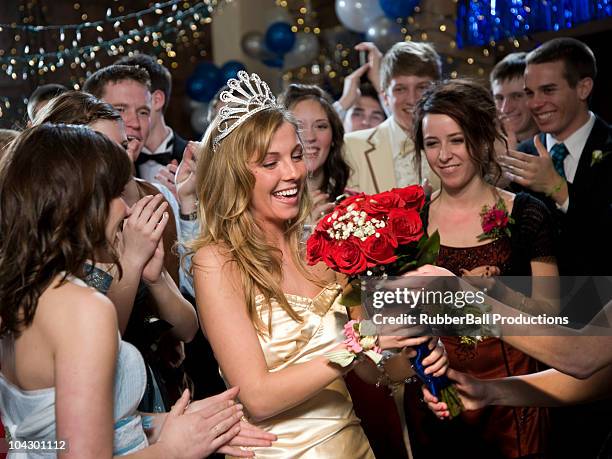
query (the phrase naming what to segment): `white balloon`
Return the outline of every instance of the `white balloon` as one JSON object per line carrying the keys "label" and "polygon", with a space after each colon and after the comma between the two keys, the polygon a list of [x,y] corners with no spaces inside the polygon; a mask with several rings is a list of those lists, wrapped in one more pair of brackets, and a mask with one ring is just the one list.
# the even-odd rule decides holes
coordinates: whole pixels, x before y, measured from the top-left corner
{"label": "white balloon", "polygon": [[366,40],[372,42],[384,53],[396,43],[404,40],[400,25],[395,21],[385,16],[381,16],[373,21],[368,28],[366,32]]}
{"label": "white balloon", "polygon": [[379,0],[336,0],[335,7],[336,14],[340,22],[348,29],[358,32],[365,32],[372,20],[384,15],[384,13],[380,7]]}
{"label": "white balloon", "polygon": [[309,64],[319,56],[319,42],[316,34],[310,33],[298,32],[296,35],[296,41],[294,46],[290,52],[285,55],[284,60],[284,69],[291,69]]}
{"label": "white balloon", "polygon": [[275,56],[267,50],[265,46],[265,41],[263,33],[258,31],[252,31],[244,34],[241,40],[241,46],[244,53],[248,56],[255,59],[268,59]]}

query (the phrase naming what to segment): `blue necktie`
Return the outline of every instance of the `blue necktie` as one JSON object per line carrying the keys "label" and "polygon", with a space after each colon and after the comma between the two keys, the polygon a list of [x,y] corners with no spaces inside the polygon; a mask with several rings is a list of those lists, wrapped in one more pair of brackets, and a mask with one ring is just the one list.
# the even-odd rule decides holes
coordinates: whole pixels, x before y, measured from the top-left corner
{"label": "blue necktie", "polygon": [[551,158],[555,169],[561,177],[566,178],[564,167],[564,159],[568,156],[569,152],[566,147],[563,143],[557,143],[552,147],[551,152]]}

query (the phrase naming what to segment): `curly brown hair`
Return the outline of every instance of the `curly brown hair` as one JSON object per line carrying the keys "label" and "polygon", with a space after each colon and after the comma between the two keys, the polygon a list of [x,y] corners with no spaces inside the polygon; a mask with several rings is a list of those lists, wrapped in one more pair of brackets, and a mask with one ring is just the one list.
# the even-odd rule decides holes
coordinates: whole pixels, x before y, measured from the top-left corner
{"label": "curly brown hair", "polygon": [[424,117],[429,114],[439,114],[446,115],[453,119],[461,128],[465,137],[468,153],[475,164],[481,176],[491,183],[496,183],[501,176],[501,169],[496,159],[495,146],[496,141],[501,141],[507,150],[507,141],[502,127],[498,119],[494,101],[489,90],[477,82],[466,79],[446,80],[436,83],[424,93],[414,110],[412,138],[414,142],[416,151],[415,160],[417,170],[420,170],[424,145],[422,126]]}
{"label": "curly brown hair", "polygon": [[44,124],[26,130],[13,142],[0,164],[0,337],[12,332],[17,335],[32,323],[40,296],[59,274],[64,283],[69,275],[82,276],[85,262],[95,263],[96,251],[107,250],[114,262],[119,261],[104,233],[111,200],[121,195],[131,175],[130,162],[123,149],[105,137],[84,126]]}

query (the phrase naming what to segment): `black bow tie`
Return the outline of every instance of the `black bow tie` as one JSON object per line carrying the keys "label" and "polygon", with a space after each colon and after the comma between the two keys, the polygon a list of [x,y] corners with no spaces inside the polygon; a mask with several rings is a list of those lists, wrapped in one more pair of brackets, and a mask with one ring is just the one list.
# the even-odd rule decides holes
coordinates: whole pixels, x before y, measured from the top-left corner
{"label": "black bow tie", "polygon": [[136,161],[136,165],[138,166],[150,160],[154,161],[158,163],[163,166],[165,166],[171,162],[173,158],[174,160],[172,153],[170,152],[155,154],[150,154],[141,152],[138,157]]}

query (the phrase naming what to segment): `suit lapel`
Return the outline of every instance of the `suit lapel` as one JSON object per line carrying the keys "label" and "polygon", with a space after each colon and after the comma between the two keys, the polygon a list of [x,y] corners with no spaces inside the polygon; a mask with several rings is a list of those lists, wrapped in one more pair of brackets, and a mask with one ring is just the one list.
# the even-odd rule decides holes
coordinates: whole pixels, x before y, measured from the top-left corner
{"label": "suit lapel", "polygon": [[377,127],[366,140],[368,147],[364,153],[368,168],[376,193],[396,187],[395,173],[395,169],[390,141],[389,124],[393,119],[388,119]]}

